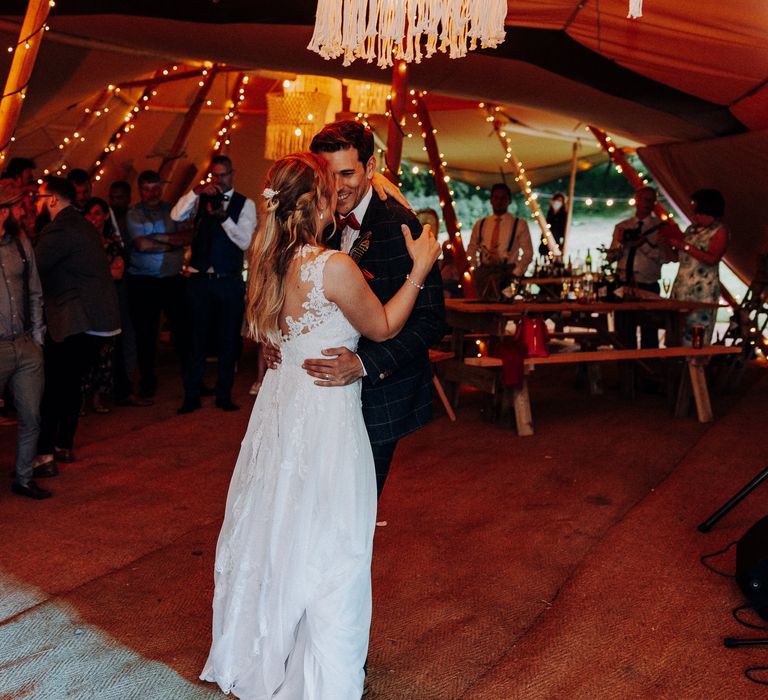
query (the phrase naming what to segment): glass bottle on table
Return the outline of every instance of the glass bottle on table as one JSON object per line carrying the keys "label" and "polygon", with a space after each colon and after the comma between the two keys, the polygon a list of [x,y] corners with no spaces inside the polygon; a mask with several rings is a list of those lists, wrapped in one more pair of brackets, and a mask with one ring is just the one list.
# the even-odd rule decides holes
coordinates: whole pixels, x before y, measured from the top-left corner
{"label": "glass bottle on table", "polygon": [[591,251],[588,247],[586,256],[584,260],[585,268],[585,272],[590,273],[592,272],[592,261]]}

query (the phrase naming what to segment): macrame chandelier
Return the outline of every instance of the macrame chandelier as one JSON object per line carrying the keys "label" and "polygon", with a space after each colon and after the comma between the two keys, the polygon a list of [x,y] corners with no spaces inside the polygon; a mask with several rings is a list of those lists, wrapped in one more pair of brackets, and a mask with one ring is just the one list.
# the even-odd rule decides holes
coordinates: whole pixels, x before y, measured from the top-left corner
{"label": "macrame chandelier", "polygon": [[419,63],[423,57],[429,58],[437,50],[448,53],[451,58],[461,58],[479,45],[483,48],[494,48],[505,40],[504,22],[507,10],[507,0],[318,0],[314,33],[308,48],[329,60],[343,55],[343,65],[348,66],[358,57],[370,63],[376,60],[380,68],[392,67],[394,59]]}
{"label": "macrame chandelier", "polygon": [[372,83],[347,79],[343,79],[343,83],[346,88],[350,103],[349,111],[354,113],[371,114],[383,114],[388,110],[387,102],[392,90],[391,85],[376,83]]}
{"label": "macrame chandelier", "polygon": [[324,117],[331,96],[317,92],[288,92],[284,94],[274,93],[267,93],[267,121],[265,151],[265,159],[276,160],[290,153],[308,150],[312,138],[324,125]]}

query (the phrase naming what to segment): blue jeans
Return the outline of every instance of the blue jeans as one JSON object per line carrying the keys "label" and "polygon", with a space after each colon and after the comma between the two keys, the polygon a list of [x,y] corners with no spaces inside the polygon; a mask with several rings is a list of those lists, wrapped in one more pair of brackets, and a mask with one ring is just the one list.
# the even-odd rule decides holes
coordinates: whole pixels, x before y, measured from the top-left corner
{"label": "blue jeans", "polygon": [[0,341],[0,395],[9,386],[12,392],[18,417],[18,427],[15,472],[15,482],[25,487],[32,478],[33,461],[37,454],[37,444],[40,427],[40,406],[44,382],[43,355],[41,347],[29,336],[24,336],[12,341]]}

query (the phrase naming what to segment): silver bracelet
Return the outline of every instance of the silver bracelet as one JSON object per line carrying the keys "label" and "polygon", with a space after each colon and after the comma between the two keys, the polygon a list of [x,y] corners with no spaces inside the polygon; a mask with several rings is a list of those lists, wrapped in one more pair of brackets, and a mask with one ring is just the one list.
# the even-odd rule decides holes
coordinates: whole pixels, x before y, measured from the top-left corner
{"label": "silver bracelet", "polygon": [[426,286],[423,284],[419,284],[415,282],[411,279],[409,274],[407,274],[406,277],[406,281],[413,286],[419,289],[419,290],[423,290]]}

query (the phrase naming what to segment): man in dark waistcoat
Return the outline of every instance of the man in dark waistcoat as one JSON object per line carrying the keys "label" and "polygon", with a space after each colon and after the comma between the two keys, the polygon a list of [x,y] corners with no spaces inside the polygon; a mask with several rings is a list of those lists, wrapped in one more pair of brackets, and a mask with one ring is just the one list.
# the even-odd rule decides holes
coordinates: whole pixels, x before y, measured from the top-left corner
{"label": "man in dark waistcoat", "polygon": [[243,277],[244,252],[250,244],[256,224],[255,202],[233,189],[232,182],[234,173],[231,160],[226,156],[216,156],[211,161],[210,181],[196,186],[177,201],[170,215],[178,223],[194,216],[195,230],[189,263],[190,277],[186,288],[192,327],[190,355],[184,373],[184,402],[178,410],[179,414],[189,413],[201,407],[200,398],[209,333],[212,323],[216,323],[215,334],[218,345],[218,370],[215,390],[216,406],[227,412],[240,408],[231,400],[239,338],[244,310],[245,288]]}

